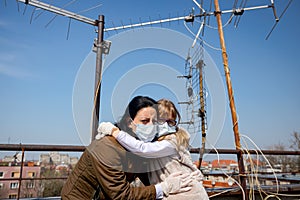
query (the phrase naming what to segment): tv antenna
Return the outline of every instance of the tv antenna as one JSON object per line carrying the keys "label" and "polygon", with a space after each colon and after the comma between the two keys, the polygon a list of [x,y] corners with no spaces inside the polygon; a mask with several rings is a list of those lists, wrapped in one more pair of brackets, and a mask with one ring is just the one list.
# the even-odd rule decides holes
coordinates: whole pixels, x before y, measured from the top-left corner
{"label": "tv antenna", "polygon": [[65,16],[65,17],[79,21],[93,26],[98,28],[97,34],[97,39],[94,40],[93,49],[96,54],[96,68],[95,73],[94,96],[93,118],[92,133],[92,140],[94,139],[97,133],[97,129],[99,121],[100,96],[102,77],[102,54],[109,54],[110,42],[103,40],[104,36],[104,15],[99,15],[97,21],[89,18],[61,8],[39,1],[35,0],[16,0],[19,2],[38,8],[54,13],[57,15]]}

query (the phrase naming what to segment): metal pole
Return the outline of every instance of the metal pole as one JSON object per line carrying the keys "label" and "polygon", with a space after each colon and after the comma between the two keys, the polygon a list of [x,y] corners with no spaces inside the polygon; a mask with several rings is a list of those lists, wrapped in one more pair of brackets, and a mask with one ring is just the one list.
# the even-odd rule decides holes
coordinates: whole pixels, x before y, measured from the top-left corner
{"label": "metal pole", "polygon": [[197,65],[198,68],[199,66],[199,77],[200,95],[200,102],[199,117],[201,117],[201,125],[202,141],[202,145],[200,151],[199,164],[198,168],[200,169],[201,168],[201,164],[202,162],[205,149],[206,137],[206,124],[205,117],[206,119],[205,103],[204,94],[203,89],[204,91],[203,82],[204,82],[203,77],[203,70],[204,64],[203,60],[200,60]]}
{"label": "metal pole", "polygon": [[[220,43],[222,51],[222,56],[224,69],[226,78],[226,82],[228,91],[228,95],[231,113],[233,126],[233,130],[235,139],[235,145],[237,150],[241,150],[240,138],[239,134],[238,123],[233,93],[230,76],[230,71],[228,65],[228,58],[227,56],[225,43],[223,30],[222,25],[221,13],[218,0],[214,0],[215,8],[215,15],[217,20],[219,35]],[[237,155],[238,162],[239,166],[239,173],[241,174],[240,179],[241,184],[244,191],[246,200],[248,200],[246,181],[244,174],[245,173],[243,159],[242,151],[240,151]]]}
{"label": "metal pole", "polygon": [[23,174],[22,176],[23,172],[24,160],[24,151],[25,151],[23,147],[22,149],[22,154],[21,161],[20,174],[19,181],[18,192],[17,199],[19,200],[20,198],[21,186],[22,178]]}
{"label": "metal pole", "polygon": [[93,117],[92,136],[91,140],[94,140],[97,133],[97,129],[99,121],[99,117],[100,99],[101,88],[102,76],[102,56],[103,50],[101,47],[103,41],[104,25],[104,17],[103,15],[99,15],[98,18],[98,35],[97,39],[96,44],[95,43],[97,49],[96,54],[97,52],[96,59],[96,64],[95,79],[94,94],[94,98]]}

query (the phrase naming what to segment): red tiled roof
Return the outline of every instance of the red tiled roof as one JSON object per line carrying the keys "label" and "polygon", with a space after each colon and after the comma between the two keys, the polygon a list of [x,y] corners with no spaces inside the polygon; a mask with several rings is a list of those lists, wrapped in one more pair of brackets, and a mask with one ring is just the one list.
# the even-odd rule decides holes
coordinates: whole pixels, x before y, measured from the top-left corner
{"label": "red tiled roof", "polygon": [[[237,165],[238,164],[237,161],[233,160],[227,160],[223,159],[225,160],[214,160],[210,162],[205,161],[202,161],[201,166],[201,167],[205,167],[209,165],[209,163],[211,163],[212,167],[213,168],[226,167],[230,165],[235,164]],[[194,163],[198,168],[199,164],[199,161],[194,161]]]}
{"label": "red tiled roof", "polygon": [[236,164],[238,163],[234,160],[227,160],[223,159],[225,160],[213,160],[211,163],[213,168],[224,167],[228,166],[232,164]]}

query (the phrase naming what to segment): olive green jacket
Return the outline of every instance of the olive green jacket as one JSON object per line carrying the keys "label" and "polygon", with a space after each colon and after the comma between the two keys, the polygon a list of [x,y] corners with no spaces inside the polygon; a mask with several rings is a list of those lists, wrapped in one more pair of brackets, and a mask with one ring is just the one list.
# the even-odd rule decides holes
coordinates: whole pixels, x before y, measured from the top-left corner
{"label": "olive green jacket", "polygon": [[141,187],[133,187],[130,183],[136,177],[131,175],[133,174],[123,172],[133,167],[130,161],[129,153],[111,136],[106,136],[99,140],[94,140],[86,149],[72,172],[69,176],[67,181],[62,189],[61,196],[63,200],[85,200],[92,199],[98,187],[101,187],[100,199],[111,199],[115,200],[120,199],[124,199],[128,200],[133,199],[137,200],[142,199],[156,199],[156,195],[155,186],[153,185]]}

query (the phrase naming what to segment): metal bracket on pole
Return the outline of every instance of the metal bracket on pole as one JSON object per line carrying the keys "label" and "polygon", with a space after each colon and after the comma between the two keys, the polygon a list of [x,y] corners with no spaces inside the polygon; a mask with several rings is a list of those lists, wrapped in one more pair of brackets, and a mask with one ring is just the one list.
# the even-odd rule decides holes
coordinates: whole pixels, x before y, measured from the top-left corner
{"label": "metal bracket on pole", "polygon": [[111,41],[106,40],[102,41],[99,45],[98,42],[98,41],[99,40],[95,39],[93,45],[93,49],[92,49],[94,53],[97,53],[97,49],[100,48],[102,49],[103,54],[109,54],[111,43]]}

